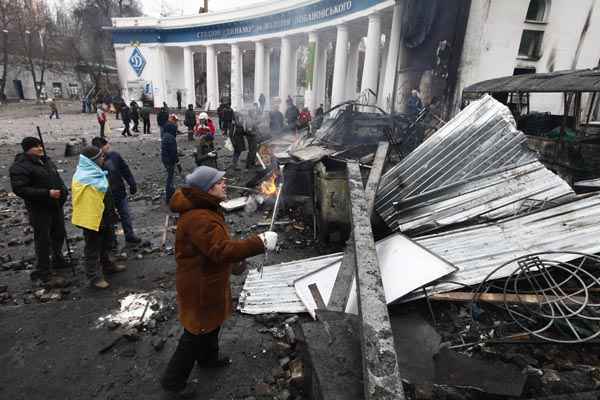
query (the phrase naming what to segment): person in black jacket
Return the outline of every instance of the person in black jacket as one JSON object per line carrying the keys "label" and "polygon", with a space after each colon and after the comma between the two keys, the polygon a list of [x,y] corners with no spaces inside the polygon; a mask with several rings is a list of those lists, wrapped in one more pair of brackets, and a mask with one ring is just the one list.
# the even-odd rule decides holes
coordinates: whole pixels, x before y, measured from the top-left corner
{"label": "person in black jacket", "polygon": [[282,132],[284,125],[284,116],[279,110],[277,106],[273,106],[273,108],[269,115],[269,124],[270,132],[274,134],[279,134]]}
{"label": "person in black jacket", "polygon": [[287,103],[287,108],[285,113],[285,117],[287,124],[288,131],[289,130],[294,131],[296,130],[298,118],[300,113],[297,107],[290,98],[288,98]]}
{"label": "person in black jacket", "polygon": [[151,132],[150,127],[151,129],[150,122],[150,115],[152,111],[151,107],[147,104],[144,104],[140,112],[140,115],[142,119],[143,125],[143,133],[146,134],[150,134]]}
{"label": "person in black jacket", "polygon": [[[167,123],[169,118],[169,114],[167,108],[164,107],[163,106],[157,114],[157,125],[159,126],[161,138],[164,132],[164,127],[166,123]],[[167,103],[162,103],[165,104]]]}
{"label": "person in black jacket", "polygon": [[132,136],[131,132],[130,131],[129,125],[131,121],[131,116],[130,109],[127,105],[127,104],[123,103],[121,110],[121,118],[124,125],[124,128],[122,134],[124,136]]}
{"label": "person in black jacket", "polygon": [[229,103],[226,103],[222,111],[222,132],[224,136],[227,136],[232,132],[234,116],[234,112]]}
{"label": "person in black jacket", "polygon": [[140,109],[138,104],[135,100],[131,100],[130,104],[130,108],[131,112],[130,113],[133,124],[132,130],[137,133],[139,133],[139,129],[138,128],[140,115],[139,114]]}
{"label": "person in black jacket", "polygon": [[[68,266],[62,255],[62,249],[66,234],[64,222],[63,206],[69,192],[53,163],[44,153],[41,141],[34,137],[25,137],[21,143],[23,153],[18,154],[9,170],[12,189],[15,194],[23,199],[29,215],[29,220],[33,229],[37,264],[36,268],[31,274],[32,281],[40,280],[45,284],[52,286],[60,286],[64,284],[64,278],[52,276],[51,268],[63,268]],[[50,264],[50,255],[52,251],[52,264]]]}
{"label": "person in black jacket", "polygon": [[238,164],[241,153],[246,150],[245,134],[244,123],[244,118],[241,113],[237,112],[234,115],[234,124],[230,138],[234,149],[233,154],[232,161],[232,165],[235,170],[240,170]]}
{"label": "person in black jacket", "polygon": [[129,185],[130,194],[133,195],[137,192],[137,186],[134,178],[128,165],[119,153],[115,151],[111,151],[111,146],[106,139],[99,137],[95,137],[92,141],[92,145],[102,150],[105,156],[104,168],[109,171],[109,184],[124,233],[126,242],[136,244],[141,242],[140,238],[136,236],[132,224],[132,220],[129,209],[126,187],[125,182]]}
{"label": "person in black jacket", "polygon": [[166,169],[167,175],[165,187],[165,198],[166,204],[169,204],[170,199],[174,192],[174,175],[176,167],[180,169],[178,156],[178,152],[176,139],[177,133],[177,118],[173,113],[169,118],[168,122],[164,125],[163,134],[161,140],[161,160]]}
{"label": "person in black jacket", "polygon": [[196,115],[194,111],[193,106],[192,104],[189,104],[187,109],[184,115],[184,124],[188,129],[187,134],[188,132],[188,141],[193,141],[194,139],[194,134],[193,130],[196,123]]}

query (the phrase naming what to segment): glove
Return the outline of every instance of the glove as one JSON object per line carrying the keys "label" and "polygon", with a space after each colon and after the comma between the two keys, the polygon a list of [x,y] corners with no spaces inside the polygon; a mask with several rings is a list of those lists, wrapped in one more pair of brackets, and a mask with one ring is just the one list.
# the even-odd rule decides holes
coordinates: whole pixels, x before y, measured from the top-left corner
{"label": "glove", "polygon": [[130,185],[130,193],[131,195],[135,195],[137,191],[137,187],[136,185],[132,185],[131,187]]}
{"label": "glove", "polygon": [[278,238],[278,234],[272,231],[268,231],[258,235],[259,237],[263,242],[266,251],[273,251],[275,250]]}

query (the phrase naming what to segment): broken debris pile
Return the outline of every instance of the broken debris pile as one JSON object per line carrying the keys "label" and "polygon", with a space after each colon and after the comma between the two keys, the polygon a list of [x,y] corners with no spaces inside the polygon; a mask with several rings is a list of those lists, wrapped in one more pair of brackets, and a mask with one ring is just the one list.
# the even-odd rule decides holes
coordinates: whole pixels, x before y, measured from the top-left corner
{"label": "broken debris pile", "polygon": [[391,229],[416,234],[434,230],[440,227],[476,219],[483,220],[506,217],[537,204],[543,205],[574,193],[566,182],[544,167],[537,159],[537,155],[526,147],[527,137],[516,129],[514,119],[507,108],[488,95],[480,100],[472,103],[422,144],[407,157],[381,177],[375,206],[377,212]]}
{"label": "broken debris pile", "polygon": [[[374,209],[394,233],[376,244],[377,255],[372,261],[378,264],[380,284],[387,303],[405,303],[422,298],[437,300],[459,299],[473,303],[466,313],[474,320],[464,329],[475,342],[457,344],[471,351],[487,340],[523,337],[546,341],[579,343],[599,336],[596,290],[599,262],[589,269],[580,268],[592,258],[586,254],[600,253],[600,195],[576,195],[569,185],[539,162],[536,154],[527,148],[525,135],[518,131],[508,109],[489,96],[485,96],[480,100],[472,103],[380,179]],[[244,313],[293,312],[307,311],[317,319],[322,311],[337,304],[331,300],[340,280],[351,280],[342,311],[359,314],[365,330],[365,311],[357,300],[363,289],[370,290],[378,281],[362,274],[364,254],[348,253],[362,237],[349,240],[346,252],[265,267],[262,277],[251,271],[245,283],[238,308]],[[446,375],[435,367],[435,381],[442,385],[473,386],[490,393],[518,396],[523,388],[523,379],[509,390],[494,384],[483,387]],[[479,371],[482,367],[454,353],[444,353],[441,348],[436,354],[450,364]],[[480,303],[493,298],[504,304],[499,313],[491,314]],[[543,254],[555,252],[551,258],[531,257],[533,253]],[[347,256],[355,259],[356,269],[343,261]],[[357,186],[357,179],[348,177],[349,187]],[[352,223],[356,214],[360,209],[352,205]],[[363,347],[363,364],[370,357]],[[468,294],[447,293],[459,288]],[[490,327],[483,324],[493,314]],[[381,345],[382,337],[371,345]],[[530,374],[539,374],[532,366]],[[365,193],[374,188],[368,184]],[[429,310],[435,322],[431,304]]]}

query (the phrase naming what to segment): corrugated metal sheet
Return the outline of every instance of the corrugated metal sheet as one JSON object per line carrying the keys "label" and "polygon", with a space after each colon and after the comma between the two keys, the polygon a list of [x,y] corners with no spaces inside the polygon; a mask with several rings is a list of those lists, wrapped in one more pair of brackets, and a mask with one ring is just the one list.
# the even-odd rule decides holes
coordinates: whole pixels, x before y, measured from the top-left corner
{"label": "corrugated metal sheet", "polygon": [[[536,161],[531,163],[456,184],[411,197],[398,203],[394,212],[386,220],[391,227],[409,235],[420,234],[453,224],[463,222],[474,218],[495,219],[508,215],[512,216],[532,205],[551,204],[559,198],[575,195],[570,186],[561,178],[547,169],[540,162]],[[528,202],[524,207],[524,201]]]}
{"label": "corrugated metal sheet", "polygon": [[274,312],[285,313],[292,313],[305,312],[306,308],[296,294],[294,284],[295,280],[341,259],[342,253],[328,255],[264,267],[262,277],[258,271],[254,270],[249,271],[239,300],[238,309],[247,314],[258,314]]}
{"label": "corrugated metal sheet", "polygon": [[[457,270],[457,268],[410,239],[403,235],[394,235],[380,241],[376,244],[377,254],[386,301],[389,304],[411,292],[443,277]],[[311,315],[315,319],[315,310],[317,306],[308,285],[315,284],[326,304],[328,305],[341,262],[341,260],[329,266],[322,268],[295,281],[296,292]],[[358,314],[358,301],[356,289],[356,280],[354,278],[351,287],[345,312]]]}
{"label": "corrugated metal sheet", "polygon": [[[600,254],[600,194],[577,196],[563,204],[544,210],[494,223],[482,224],[441,234],[422,236],[413,240],[431,252],[457,267],[459,270],[447,276],[444,280],[467,285],[474,285],[480,282],[495,268],[515,258],[533,253],[547,251],[568,251]],[[307,311],[292,286],[296,280],[341,259],[341,253],[265,267],[263,278],[259,279],[258,273],[252,270],[244,286],[239,308],[243,312],[253,314],[273,312],[293,313]],[[462,286],[449,283],[441,283],[427,289],[430,294],[453,290]],[[408,300],[421,297],[423,292],[418,291],[404,298]],[[398,268],[402,268],[403,260],[399,255],[396,260]],[[573,258],[564,258],[557,261],[567,261]]]}
{"label": "corrugated metal sheet", "polygon": [[[446,280],[468,285],[473,285],[482,281],[493,269],[514,258],[537,252],[550,251],[570,251],[588,253],[600,253],[600,194],[576,196],[573,200],[560,205],[523,216],[512,218],[496,223],[484,224],[440,234],[419,237],[414,240],[432,252],[458,267],[458,271],[448,276]],[[442,292],[455,289],[460,286],[444,283],[432,287],[428,292]],[[569,261],[565,259],[558,261]]]}
{"label": "corrugated metal sheet", "polygon": [[600,91],[600,69],[573,70],[566,70],[547,73],[526,74],[522,75],[501,77],[476,83],[463,89],[463,93],[483,93],[506,92],[559,92],[578,91],[587,92]]}
{"label": "corrugated metal sheet", "polygon": [[[527,148],[527,137],[516,129],[514,120],[508,108],[488,95],[472,103],[383,176],[381,180],[375,206],[378,213],[391,228],[398,228],[399,222],[395,220],[399,215],[393,203],[413,204],[415,207],[425,199],[441,195],[440,201],[454,197],[456,207],[463,201],[470,201],[478,195],[483,197],[479,203],[483,204],[492,192],[489,188],[476,193],[472,190],[475,186],[474,180],[483,179],[477,184],[485,184],[485,179],[504,181],[504,193],[512,193],[514,207],[519,208],[521,204],[516,199],[528,199],[532,191],[517,183],[512,183],[505,177],[494,177],[494,175],[537,161],[537,155]],[[542,181],[548,179],[559,182],[545,171],[535,181],[541,191],[535,194],[540,200],[552,200],[555,193],[559,196],[566,194],[567,188],[564,183],[558,184],[559,190],[552,192]],[[507,216],[512,212],[510,207],[503,212],[498,212],[498,207],[488,207],[484,206],[479,209],[480,214],[473,213],[469,218],[485,214],[494,210],[496,215]],[[471,189],[471,195],[465,197],[462,191]],[[532,168],[540,172],[539,164],[535,164]],[[445,192],[455,190],[452,196]],[[431,215],[430,221],[435,220],[435,216]],[[531,179],[533,175],[529,176],[523,180]]]}

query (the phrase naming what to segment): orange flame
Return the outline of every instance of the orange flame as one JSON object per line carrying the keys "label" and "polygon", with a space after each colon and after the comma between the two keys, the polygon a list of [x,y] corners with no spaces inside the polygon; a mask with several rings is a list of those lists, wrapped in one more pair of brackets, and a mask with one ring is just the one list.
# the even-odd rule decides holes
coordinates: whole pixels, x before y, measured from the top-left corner
{"label": "orange flame", "polygon": [[261,183],[260,188],[260,192],[264,195],[268,197],[271,197],[277,194],[277,188],[276,181],[277,177],[275,173],[272,173],[266,180]]}

